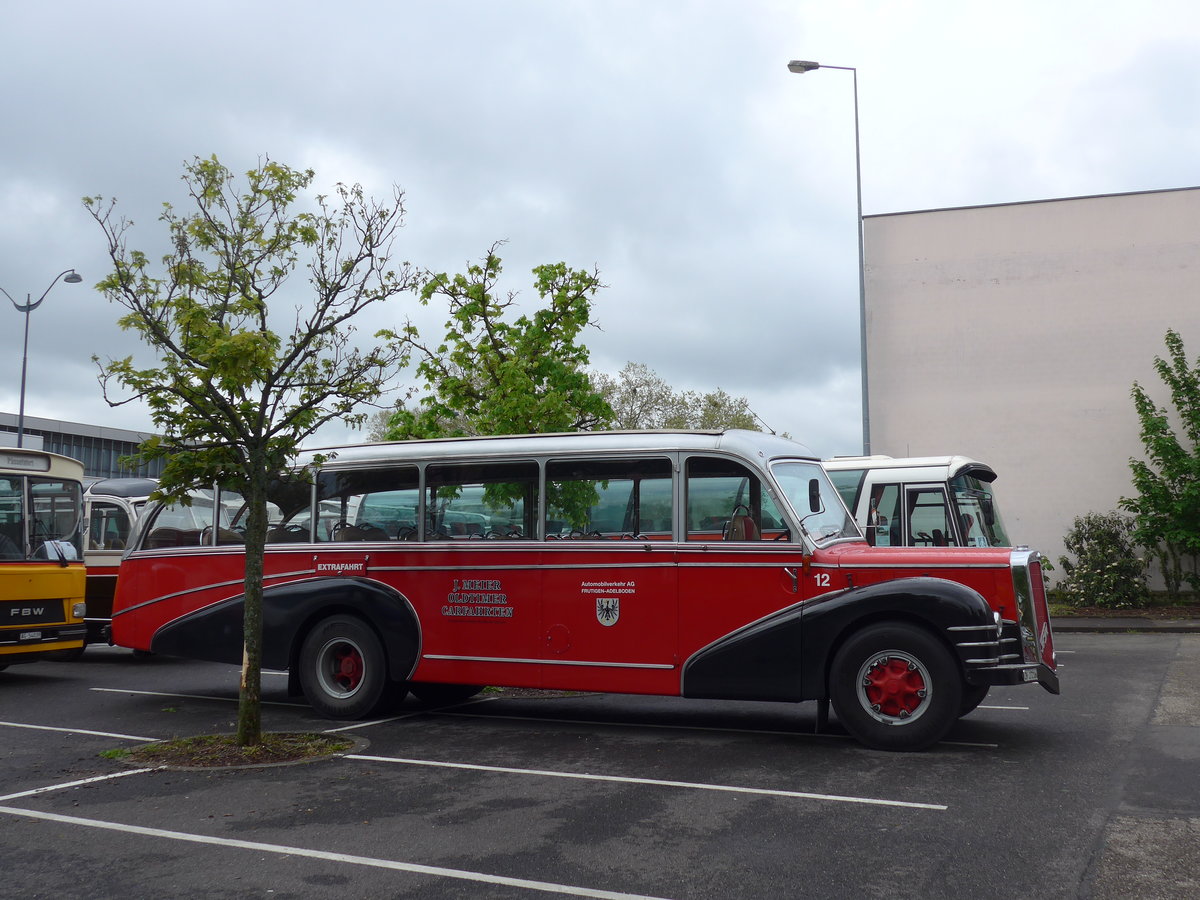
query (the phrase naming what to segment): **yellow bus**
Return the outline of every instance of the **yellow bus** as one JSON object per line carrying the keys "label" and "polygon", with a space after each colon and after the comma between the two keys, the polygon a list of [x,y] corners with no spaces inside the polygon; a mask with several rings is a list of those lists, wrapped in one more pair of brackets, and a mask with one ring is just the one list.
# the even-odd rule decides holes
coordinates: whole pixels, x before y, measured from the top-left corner
{"label": "yellow bus", "polygon": [[79,461],[52,453],[18,448],[0,448],[0,670],[14,663],[34,661],[51,653],[66,654],[83,649],[85,634],[85,570],[83,556],[82,480],[84,467]]}

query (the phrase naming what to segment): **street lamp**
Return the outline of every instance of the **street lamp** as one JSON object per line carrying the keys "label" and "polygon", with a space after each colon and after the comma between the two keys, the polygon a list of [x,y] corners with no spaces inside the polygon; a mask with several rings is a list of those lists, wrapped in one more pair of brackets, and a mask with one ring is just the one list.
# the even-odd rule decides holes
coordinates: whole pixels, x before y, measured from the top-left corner
{"label": "street lamp", "polygon": [[832,69],[852,72],[853,78],[855,154],[856,177],[859,293],[860,333],[861,399],[863,439],[863,452],[866,456],[871,454],[869,408],[865,284],[864,234],[863,229],[861,171],[857,78],[857,70],[853,67],[827,65],[812,61],[794,60],[788,63],[789,72],[801,74],[818,69]]}
{"label": "street lamp", "polygon": [[19,304],[0,286],[0,291],[6,296],[18,311],[25,314],[24,339],[20,391],[20,406],[18,419],[17,448],[23,447],[25,399],[29,325],[29,314],[41,304],[59,279],[63,279],[64,283],[69,283],[73,284],[82,282],[82,277],[72,269],[67,269],[57,275],[36,302],[31,302],[29,293],[25,304]]}

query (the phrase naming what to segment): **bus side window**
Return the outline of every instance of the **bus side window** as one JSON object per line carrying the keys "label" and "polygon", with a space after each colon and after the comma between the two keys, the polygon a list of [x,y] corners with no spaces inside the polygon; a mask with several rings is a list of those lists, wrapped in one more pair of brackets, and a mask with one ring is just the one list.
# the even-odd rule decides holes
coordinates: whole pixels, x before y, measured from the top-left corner
{"label": "bus side window", "polygon": [[[318,514],[315,541],[381,541],[409,539],[416,530],[416,512],[419,499],[419,473],[416,466],[394,466],[359,470],[324,470],[317,477]],[[308,517],[301,512],[294,523],[286,521],[273,531],[278,541],[286,542],[289,523],[299,526],[292,531],[309,528]]]}
{"label": "bus side window", "polygon": [[859,497],[866,473],[866,469],[854,469],[840,470],[834,469],[827,472],[847,508],[852,511],[856,510]]}
{"label": "bus side window", "polygon": [[88,549],[95,550],[121,550],[125,549],[132,526],[127,512],[119,505],[107,502],[96,501],[91,503],[89,520]]}
{"label": "bus side window", "polygon": [[903,541],[900,526],[899,498],[900,493],[898,484],[876,484],[871,487],[868,507],[864,521],[859,523],[863,530],[869,544],[880,547],[901,545]]}
{"label": "bus side window", "polygon": [[538,465],[531,461],[429,466],[426,471],[424,540],[519,539],[535,537],[538,508]]}
{"label": "bus side window", "polygon": [[690,457],[687,462],[686,505],[687,541],[734,541],[795,540],[796,536],[791,534],[777,506],[755,473],[733,460],[708,457]]}
{"label": "bus side window", "polygon": [[914,546],[924,546],[943,547],[957,545],[954,528],[948,516],[945,491],[940,487],[909,488],[907,492],[907,500],[910,542]]}
{"label": "bus side window", "polygon": [[628,460],[569,460],[548,462],[546,470],[547,496],[546,539],[572,539],[671,538],[673,529],[671,465],[668,459],[651,458]]}

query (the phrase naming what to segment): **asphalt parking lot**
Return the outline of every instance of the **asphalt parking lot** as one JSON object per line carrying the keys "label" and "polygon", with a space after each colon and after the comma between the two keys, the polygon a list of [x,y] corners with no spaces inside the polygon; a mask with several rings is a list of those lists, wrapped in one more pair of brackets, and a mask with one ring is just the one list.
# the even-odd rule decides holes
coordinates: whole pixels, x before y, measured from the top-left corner
{"label": "asphalt parking lot", "polygon": [[[605,695],[488,699],[439,710],[409,700],[394,718],[348,726],[361,747],[341,758],[295,766],[216,771],[138,770],[100,755],[103,751],[171,736],[232,731],[238,675],[234,667],[154,657],[140,661],[122,649],[92,647],[80,662],[22,665],[0,672],[0,897],[535,897],[539,896],[701,898],[830,897],[1195,897],[1200,891],[1200,634],[1060,634],[1058,640],[1064,694],[1055,698],[1036,687],[995,688],[981,708],[959,722],[947,741],[922,754],[890,754],[867,750],[837,732],[813,735],[816,707]],[[281,731],[341,729],[285,695],[286,677],[264,675],[264,727]]]}

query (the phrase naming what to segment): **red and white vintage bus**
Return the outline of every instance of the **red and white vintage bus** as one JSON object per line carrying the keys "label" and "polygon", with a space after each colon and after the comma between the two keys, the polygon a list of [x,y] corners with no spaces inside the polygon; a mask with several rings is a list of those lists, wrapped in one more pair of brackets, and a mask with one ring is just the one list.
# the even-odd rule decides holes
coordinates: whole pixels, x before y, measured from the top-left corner
{"label": "red and white vintage bus", "polygon": [[[869,747],[904,750],[928,747],[981,701],[991,685],[1031,683],[1059,692],[1053,643],[1038,554],[1024,549],[870,547],[816,457],[796,442],[752,431],[587,433],[380,443],[313,451],[272,493],[265,569],[264,666],[289,670],[291,684],[320,713],[333,718],[365,717],[409,691],[426,701],[463,700],[487,685],[779,701],[817,700],[822,725],[830,702],[847,731]],[[242,657],[241,499],[212,490],[186,508],[163,506],[142,516],[122,566],[111,629],[116,643],[137,650],[234,663]]]}

